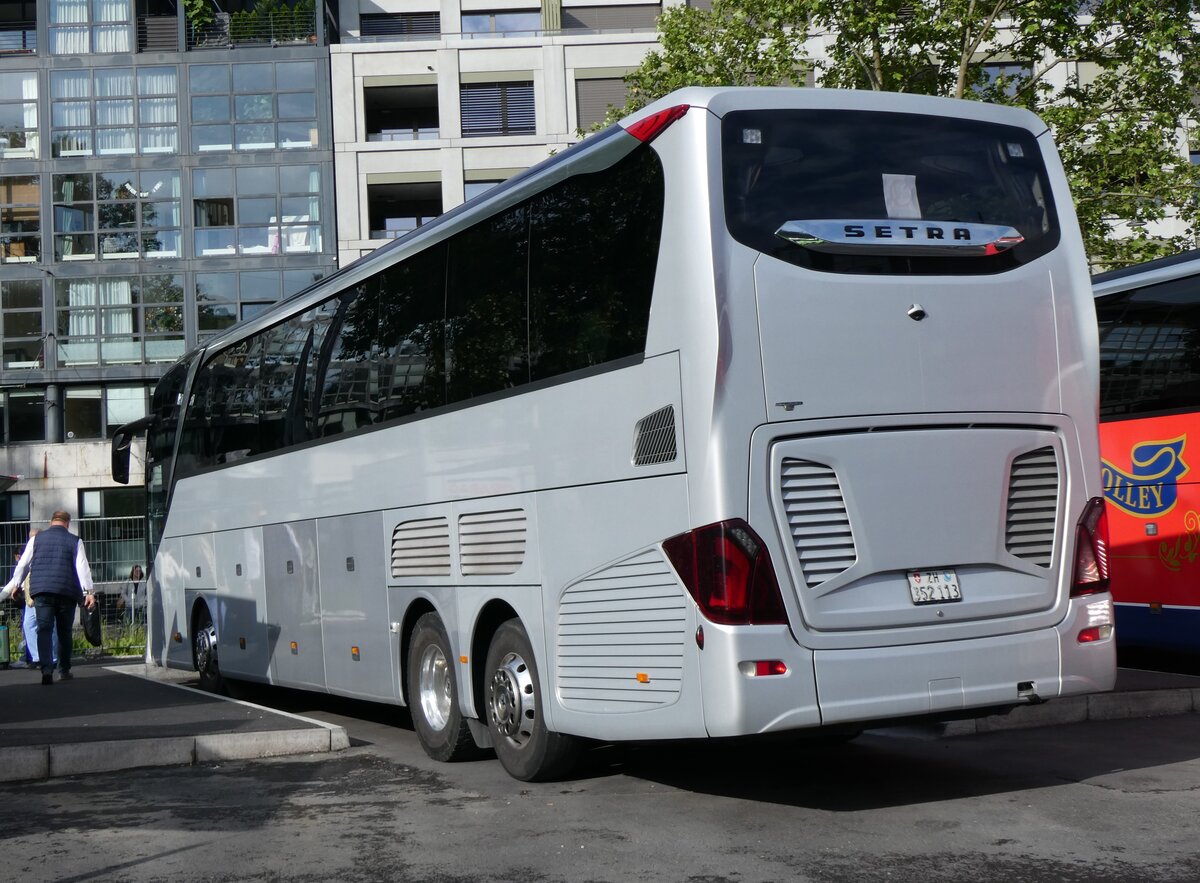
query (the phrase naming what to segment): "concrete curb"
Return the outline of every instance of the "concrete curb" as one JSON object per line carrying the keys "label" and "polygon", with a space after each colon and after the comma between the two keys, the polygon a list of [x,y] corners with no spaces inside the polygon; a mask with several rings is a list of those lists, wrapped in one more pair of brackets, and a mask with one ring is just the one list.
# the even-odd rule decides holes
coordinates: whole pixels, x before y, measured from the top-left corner
{"label": "concrete curb", "polygon": [[139,768],[173,766],[338,751],[350,747],[349,737],[343,727],[213,694],[158,678],[151,678],[119,666],[106,666],[109,670],[166,685],[211,699],[220,699],[309,724],[310,728],[272,731],[232,732],[150,739],[81,742],[64,744],[0,748],[0,783],[47,779],[84,774],[109,772]]}
{"label": "concrete curb", "polygon": [[1183,687],[1162,689],[1103,693],[1052,700],[1043,705],[1019,707],[1005,714],[945,723],[942,735],[955,736],[1096,721],[1148,718],[1200,712],[1200,689]]}

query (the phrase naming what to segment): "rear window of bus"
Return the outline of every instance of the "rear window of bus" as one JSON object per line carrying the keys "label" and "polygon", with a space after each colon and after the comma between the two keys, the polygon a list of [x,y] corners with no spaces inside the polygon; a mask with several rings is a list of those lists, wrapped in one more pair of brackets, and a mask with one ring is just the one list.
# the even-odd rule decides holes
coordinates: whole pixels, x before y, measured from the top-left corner
{"label": "rear window of bus", "polygon": [[[897,113],[817,110],[755,110],[731,112],[722,121],[722,157],[726,222],[736,241],[795,265],[826,272],[896,274],[968,274],[1000,272],[1028,262],[1054,249],[1060,232],[1036,136],[1024,129],[969,120]],[[785,222],[833,219],[848,224],[857,222],[991,225],[1016,230],[1021,243],[994,254],[914,254],[902,248],[857,251],[850,247],[836,254],[802,245],[776,235]]]}

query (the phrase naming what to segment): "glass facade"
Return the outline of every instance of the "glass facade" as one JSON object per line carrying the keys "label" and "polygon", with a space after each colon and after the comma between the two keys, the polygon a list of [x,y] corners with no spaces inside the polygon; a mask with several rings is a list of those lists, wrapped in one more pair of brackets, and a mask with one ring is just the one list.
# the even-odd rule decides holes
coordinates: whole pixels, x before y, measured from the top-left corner
{"label": "glass facade", "polygon": [[39,154],[38,74],[36,70],[0,71],[0,159],[31,158],[36,159]]}
{"label": "glass facade", "polygon": [[[327,47],[307,43],[192,47],[187,39],[170,39],[180,28],[173,3],[148,6],[129,0],[48,0],[31,5],[30,52],[0,54],[0,396],[0,444],[102,442],[120,425],[145,414],[148,393],[159,376],[189,348],[325,276],[335,268]],[[141,32],[147,13],[167,39],[151,39]]]}
{"label": "glass facade", "polygon": [[51,144],[53,157],[62,157],[176,153],[178,149],[177,70],[175,66],[51,71]]}
{"label": "glass facade", "polygon": [[189,72],[190,113],[192,122],[191,147],[195,153],[236,150],[240,152],[281,149],[313,149],[321,143],[317,122],[316,65],[313,61],[191,65]]}

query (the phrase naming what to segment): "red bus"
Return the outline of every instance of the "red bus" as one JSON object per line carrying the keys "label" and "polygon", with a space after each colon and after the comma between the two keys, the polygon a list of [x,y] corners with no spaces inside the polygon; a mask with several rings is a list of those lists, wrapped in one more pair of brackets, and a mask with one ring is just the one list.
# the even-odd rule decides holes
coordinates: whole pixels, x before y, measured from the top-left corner
{"label": "red bus", "polygon": [[1099,326],[1102,474],[1109,530],[1111,587],[1116,607],[1116,632],[1119,650],[1200,654],[1200,250],[1096,276],[1093,280]]}

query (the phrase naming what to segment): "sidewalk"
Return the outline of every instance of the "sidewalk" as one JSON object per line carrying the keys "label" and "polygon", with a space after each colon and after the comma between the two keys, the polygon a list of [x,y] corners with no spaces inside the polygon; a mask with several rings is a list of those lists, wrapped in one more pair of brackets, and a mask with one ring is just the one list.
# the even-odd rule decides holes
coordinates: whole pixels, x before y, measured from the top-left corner
{"label": "sidewalk", "polygon": [[[76,664],[74,680],[42,688],[38,671],[23,669],[0,670],[0,783],[145,767],[179,765],[342,750],[350,745],[344,728],[207,693],[180,683],[195,680],[195,675],[122,660]],[[1163,716],[1200,712],[1200,677],[1120,668],[1114,692],[1054,700],[1041,705],[1016,708],[1008,714],[951,722],[942,726],[941,737],[1091,721]]]}
{"label": "sidewalk", "polygon": [[39,671],[27,669],[0,670],[0,782],[47,778],[142,767],[188,764],[340,750],[350,745],[344,728],[211,694],[178,683],[195,675],[122,660],[73,665],[74,680],[42,687]]}

